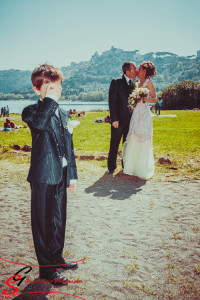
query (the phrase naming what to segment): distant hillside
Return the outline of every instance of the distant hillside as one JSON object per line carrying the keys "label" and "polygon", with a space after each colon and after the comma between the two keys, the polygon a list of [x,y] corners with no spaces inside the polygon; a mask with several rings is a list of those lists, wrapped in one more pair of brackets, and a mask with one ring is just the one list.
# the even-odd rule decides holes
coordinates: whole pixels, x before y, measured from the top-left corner
{"label": "distant hillside", "polygon": [[10,93],[18,90],[19,91],[20,91],[26,88],[30,88],[31,86],[30,81],[31,71],[24,71],[12,69],[8,70],[5,70],[1,71],[0,69],[0,92],[5,93]]}
{"label": "distant hillside", "polygon": [[[137,66],[144,61],[151,61],[155,64],[157,73],[156,78],[153,79],[157,92],[172,84],[185,80],[200,81],[200,51],[198,51],[196,55],[184,57],[168,52],[152,52],[141,55],[139,51],[140,50],[128,51],[111,47],[111,49],[104,52],[100,55],[96,52],[91,58],[90,61],[86,61],[78,63],[71,63],[71,65],[67,67],[62,67],[62,71],[64,75],[63,90],[63,99],[69,100],[96,101],[101,101],[107,99],[107,95],[111,79],[121,76],[122,72],[121,68],[123,63],[128,60],[135,62]],[[31,98],[33,95],[30,79],[31,71],[12,70],[14,69],[0,72],[0,93],[18,93],[25,97]]]}

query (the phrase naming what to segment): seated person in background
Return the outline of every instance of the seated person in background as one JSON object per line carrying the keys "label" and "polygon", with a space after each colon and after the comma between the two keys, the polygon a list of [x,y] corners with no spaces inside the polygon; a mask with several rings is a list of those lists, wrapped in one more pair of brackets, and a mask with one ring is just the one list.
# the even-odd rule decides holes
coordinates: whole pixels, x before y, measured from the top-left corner
{"label": "seated person in background", "polygon": [[10,124],[11,128],[16,129],[20,128],[19,127],[15,125],[15,123],[11,121]]}
{"label": "seated person in background", "polygon": [[81,117],[85,116],[85,112],[83,111],[79,113],[75,116],[77,117]]}
{"label": "seated person in background", "polygon": [[9,119],[7,117],[6,120],[4,123],[4,129],[9,128],[11,128],[11,123]]}
{"label": "seated person in background", "polygon": [[104,120],[105,123],[110,123],[110,116],[109,115],[105,117]]}
{"label": "seated person in background", "polygon": [[100,118],[94,121],[97,123],[104,123],[104,121]]}
{"label": "seated person in background", "polygon": [[10,121],[10,119],[6,118],[6,121],[4,123],[4,129],[11,129],[9,131],[14,129],[25,128],[25,127],[21,125],[17,126],[13,121]]}

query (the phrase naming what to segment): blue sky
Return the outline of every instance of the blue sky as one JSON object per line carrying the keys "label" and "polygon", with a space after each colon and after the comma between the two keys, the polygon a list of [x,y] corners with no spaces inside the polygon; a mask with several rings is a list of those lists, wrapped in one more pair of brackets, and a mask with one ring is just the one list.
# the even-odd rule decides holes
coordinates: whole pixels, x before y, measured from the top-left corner
{"label": "blue sky", "polygon": [[197,50],[200,50],[200,20],[199,16],[200,6],[200,0],[145,0],[141,1],[137,0],[44,0],[0,0],[0,70],[14,68],[14,69],[31,70],[36,66],[42,63],[49,63],[58,67],[70,65],[71,62],[79,62],[85,60],[89,60],[96,50],[100,54],[113,46],[119,48],[126,50],[140,50],[140,53],[163,51],[167,51],[186,56],[191,55],[195,55]]}

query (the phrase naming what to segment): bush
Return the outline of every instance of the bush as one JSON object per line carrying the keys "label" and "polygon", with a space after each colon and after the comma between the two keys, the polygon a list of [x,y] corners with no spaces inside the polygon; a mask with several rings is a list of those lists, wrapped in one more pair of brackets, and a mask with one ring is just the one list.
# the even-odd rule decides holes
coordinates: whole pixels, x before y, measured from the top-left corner
{"label": "bush", "polygon": [[162,107],[163,109],[174,110],[200,108],[200,82],[188,81],[183,81],[176,84],[170,86],[166,88],[162,91],[161,98],[163,99],[163,103]]}

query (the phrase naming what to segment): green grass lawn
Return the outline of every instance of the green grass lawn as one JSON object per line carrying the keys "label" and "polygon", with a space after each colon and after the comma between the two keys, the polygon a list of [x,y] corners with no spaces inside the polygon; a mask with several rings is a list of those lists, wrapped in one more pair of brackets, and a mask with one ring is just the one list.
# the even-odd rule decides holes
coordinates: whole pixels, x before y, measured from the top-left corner
{"label": "green grass lawn", "polygon": [[154,134],[153,138],[154,146],[154,151],[156,155],[163,155],[168,154],[177,156],[182,157],[186,157],[191,155],[195,157],[199,156],[200,148],[200,111],[165,111],[161,113],[164,115],[170,114],[174,114],[178,117],[153,117]]}
{"label": "green grass lawn", "polygon": [[[154,129],[153,138],[154,153],[155,159],[165,155],[169,155],[173,162],[178,165],[188,165],[188,172],[190,168],[194,172],[199,171],[200,135],[200,111],[162,111],[161,115],[169,115],[167,114],[177,115],[177,117],[153,117],[153,127]],[[72,117],[80,121],[80,123],[74,131],[73,137],[74,141],[74,146],[77,151],[85,152],[85,154],[99,154],[97,153],[107,154],[109,150],[110,136],[110,124],[106,123],[99,123],[93,122],[100,117],[102,119],[110,113],[107,111],[99,111],[97,112],[87,112],[85,117],[81,118]],[[26,144],[31,145],[31,137],[29,129],[20,129],[13,132],[0,132],[0,146],[6,149],[15,144],[22,146]],[[14,121],[17,125],[27,125],[21,121],[21,116],[18,114],[11,114],[10,119]],[[2,127],[5,120],[5,118],[0,118],[0,127]],[[123,148],[121,143],[119,151]]]}
{"label": "green grass lawn", "polygon": [[[164,111],[161,115],[174,114],[178,117],[153,117],[153,122],[154,132],[153,136],[154,152],[157,156],[169,154],[177,155],[183,157],[189,155],[198,156],[200,148],[200,111]],[[94,151],[107,153],[109,149],[110,135],[110,124],[104,123],[96,123],[93,121],[99,118],[105,119],[104,118],[109,112],[89,112],[85,118],[77,119],[81,122],[74,132],[74,143],[76,149],[92,152]]]}

